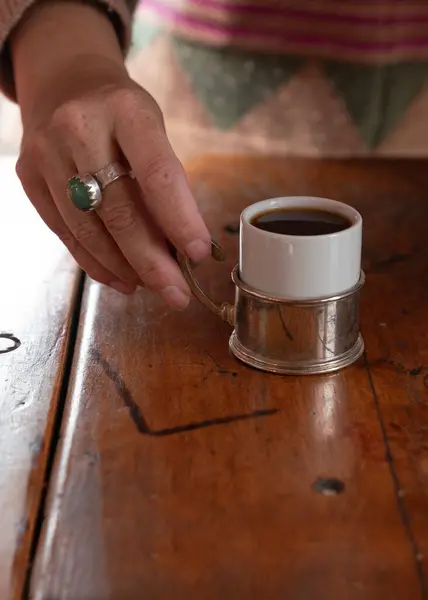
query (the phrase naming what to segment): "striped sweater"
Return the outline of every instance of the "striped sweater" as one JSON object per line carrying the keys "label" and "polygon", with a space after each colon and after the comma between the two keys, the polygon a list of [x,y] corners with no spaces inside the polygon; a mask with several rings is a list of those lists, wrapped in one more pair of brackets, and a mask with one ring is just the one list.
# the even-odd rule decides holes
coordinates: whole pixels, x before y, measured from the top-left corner
{"label": "striped sweater", "polygon": [[225,45],[266,52],[285,53],[328,59],[338,59],[370,63],[391,63],[406,60],[425,60],[428,56],[428,2],[424,0],[173,0],[141,0],[144,6],[155,19],[161,20],[174,30],[196,41],[218,46]]}
{"label": "striped sweater", "polygon": [[[323,156],[352,156],[373,153],[390,156],[428,156],[428,0],[81,0],[101,4],[113,18],[125,51],[130,45],[133,13],[140,2],[136,25],[162,32],[160,36],[135,44],[130,63],[132,76],[155,96],[164,112],[169,131],[180,150],[187,141],[191,148],[187,154],[200,152],[200,147],[221,150],[287,153]],[[13,75],[6,51],[8,35],[28,7],[39,0],[0,0],[0,73],[3,89],[13,95]]]}

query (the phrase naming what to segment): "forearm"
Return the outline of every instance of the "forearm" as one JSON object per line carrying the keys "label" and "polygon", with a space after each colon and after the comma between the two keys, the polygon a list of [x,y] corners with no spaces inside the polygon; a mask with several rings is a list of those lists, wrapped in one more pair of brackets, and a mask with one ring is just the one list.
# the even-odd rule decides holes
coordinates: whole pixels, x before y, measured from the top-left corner
{"label": "forearm", "polygon": [[[67,86],[67,79],[64,75],[64,70],[76,71],[72,67],[78,64],[81,77],[85,77],[85,72],[93,78],[91,63],[101,57],[120,69],[124,69],[123,53],[115,29],[106,14],[90,5],[76,2],[65,2],[59,1],[40,4],[32,8],[15,30],[10,39],[10,45],[17,96],[22,112],[25,125],[25,118],[32,113],[34,103],[39,101],[43,95],[49,103],[49,88],[55,87],[59,73],[63,88]],[[70,96],[70,90],[62,89],[65,95]],[[58,89],[54,95],[58,98]],[[69,85],[74,85],[70,80]]]}

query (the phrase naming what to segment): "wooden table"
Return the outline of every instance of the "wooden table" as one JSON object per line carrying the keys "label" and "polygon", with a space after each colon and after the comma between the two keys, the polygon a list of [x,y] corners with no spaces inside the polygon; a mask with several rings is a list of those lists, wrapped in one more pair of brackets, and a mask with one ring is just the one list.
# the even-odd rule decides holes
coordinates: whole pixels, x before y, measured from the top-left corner
{"label": "wooden table", "polygon": [[4,600],[21,598],[26,582],[43,516],[44,491],[58,435],[58,427],[65,398],[66,366],[73,334],[73,324],[79,314],[74,311],[78,304],[80,273],[60,243],[46,228],[28,201],[14,172],[15,159],[11,157],[0,157],[0,178],[2,185],[2,197],[0,201],[0,598]]}
{"label": "wooden table", "polygon": [[60,437],[40,536],[34,534],[35,562],[30,572],[32,600],[349,600],[416,600],[428,598],[426,559],[428,551],[428,212],[425,161],[370,161],[334,162],[252,158],[206,157],[188,166],[189,178],[214,236],[228,249],[227,266],[208,261],[200,268],[201,278],[212,297],[231,301],[234,290],[228,275],[237,257],[237,226],[240,209],[252,202],[276,195],[311,194],[332,197],[357,206],[365,220],[364,263],[367,279],[362,300],[362,328],[368,352],[356,365],[337,374],[303,378],[271,376],[242,366],[227,352],[230,329],[195,301],[185,313],[172,314],[145,290],[128,299],[90,281],[86,283]]}

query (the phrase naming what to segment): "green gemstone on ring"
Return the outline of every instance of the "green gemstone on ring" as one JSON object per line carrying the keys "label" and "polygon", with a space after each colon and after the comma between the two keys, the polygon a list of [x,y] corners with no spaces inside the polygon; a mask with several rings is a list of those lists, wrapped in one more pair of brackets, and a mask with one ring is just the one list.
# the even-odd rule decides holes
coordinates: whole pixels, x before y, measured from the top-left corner
{"label": "green gemstone on ring", "polygon": [[88,211],[92,209],[93,200],[92,196],[88,187],[78,176],[74,176],[69,180],[67,185],[68,193],[69,197],[75,206],[77,208],[84,211]]}

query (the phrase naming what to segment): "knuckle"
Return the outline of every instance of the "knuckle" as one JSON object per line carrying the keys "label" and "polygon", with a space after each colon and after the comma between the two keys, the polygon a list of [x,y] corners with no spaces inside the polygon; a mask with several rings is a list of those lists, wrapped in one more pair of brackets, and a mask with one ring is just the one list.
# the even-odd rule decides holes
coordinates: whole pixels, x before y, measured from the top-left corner
{"label": "knuckle", "polygon": [[140,106],[137,114],[140,127],[144,128],[144,130],[148,133],[152,132],[152,134],[162,132],[160,133],[164,134],[163,125],[163,116],[161,111],[159,107],[155,103],[151,104],[151,103],[148,104],[144,103],[144,105]]}
{"label": "knuckle", "polygon": [[109,285],[110,281],[110,278],[106,275],[102,269],[97,269],[96,267],[93,267],[89,268],[83,269],[90,278],[91,279],[96,282],[105,285]]}
{"label": "knuckle", "polygon": [[112,234],[120,234],[124,232],[132,230],[135,226],[137,222],[137,211],[135,207],[132,203],[125,203],[112,206],[108,209],[107,208],[103,218],[106,225]]}
{"label": "knuckle", "polygon": [[114,91],[110,94],[109,102],[118,119],[124,119],[129,123],[133,123],[137,129],[143,129],[146,133],[151,131],[156,132],[162,131],[164,134],[164,120],[162,112],[158,104],[150,94],[140,89],[121,88]]}
{"label": "knuckle", "polygon": [[29,173],[28,164],[23,154],[21,154],[21,155],[17,162],[15,166],[15,171],[17,176],[24,186],[24,182],[28,181],[29,177]]}
{"label": "knuckle", "polygon": [[157,118],[161,112],[159,106],[149,93],[143,91],[139,88],[127,88],[118,88],[111,93],[109,97],[111,103],[119,110],[133,113],[137,113],[150,119]]}
{"label": "knuckle", "polygon": [[139,271],[139,274],[141,279],[148,288],[154,291],[162,289],[168,285],[168,276],[160,263],[156,262],[146,263]]}
{"label": "knuckle", "polygon": [[180,229],[177,233],[177,237],[179,241],[183,244],[188,244],[196,239],[202,237],[198,233],[198,231],[194,220],[185,217],[180,220]]}
{"label": "knuckle", "polygon": [[53,112],[50,123],[51,128],[55,130],[59,129],[60,130],[73,131],[75,134],[80,135],[86,132],[88,128],[88,120],[84,108],[80,102],[75,100],[71,100],[61,105]]}
{"label": "knuckle", "polygon": [[111,92],[109,96],[109,101],[114,108],[121,110],[128,110],[132,111],[139,107],[141,103],[140,99],[137,94],[135,90],[128,88],[118,88]]}
{"label": "knuckle", "polygon": [[35,166],[35,160],[27,160],[22,154],[15,166],[15,171],[25,193],[33,203],[39,197],[40,181],[40,177]]}
{"label": "knuckle", "polygon": [[92,224],[89,220],[85,220],[78,223],[73,230],[74,237],[80,244],[85,245],[93,240],[96,234],[96,232]]}
{"label": "knuckle", "polygon": [[160,156],[152,160],[147,167],[145,177],[143,183],[143,187],[148,193],[168,188],[174,184],[177,180],[177,178],[182,176],[182,169],[177,163],[169,157]]}
{"label": "knuckle", "polygon": [[31,165],[39,165],[45,158],[48,155],[50,146],[50,141],[43,131],[37,131],[30,138],[22,149],[20,159],[18,160],[17,167],[21,173],[27,172],[30,168]]}
{"label": "knuckle", "polygon": [[67,248],[73,254],[77,245],[77,241],[74,237],[69,230],[53,224],[50,228],[53,232]]}

